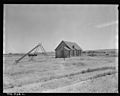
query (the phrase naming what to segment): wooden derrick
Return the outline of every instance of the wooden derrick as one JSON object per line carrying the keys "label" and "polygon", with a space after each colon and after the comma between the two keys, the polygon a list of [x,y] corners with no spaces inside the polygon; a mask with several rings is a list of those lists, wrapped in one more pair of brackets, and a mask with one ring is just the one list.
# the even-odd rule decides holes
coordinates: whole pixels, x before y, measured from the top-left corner
{"label": "wooden derrick", "polygon": [[[38,47],[40,47],[42,51],[46,56],[47,54],[41,43],[39,43],[39,44],[29,51],[20,58],[17,60],[15,60],[15,63],[17,63],[23,59],[24,57],[28,56],[32,59],[30,60],[33,60],[33,57],[36,56],[37,56],[37,51]],[[33,53],[31,53],[31,52],[35,51],[33,50],[37,50]]]}

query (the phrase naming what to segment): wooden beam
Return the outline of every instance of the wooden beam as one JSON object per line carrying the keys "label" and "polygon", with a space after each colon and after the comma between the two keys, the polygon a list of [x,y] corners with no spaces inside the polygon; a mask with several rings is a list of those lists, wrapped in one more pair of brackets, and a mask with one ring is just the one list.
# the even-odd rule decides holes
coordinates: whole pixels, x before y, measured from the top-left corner
{"label": "wooden beam", "polygon": [[17,63],[30,53],[38,47],[41,45],[39,44],[36,46],[24,55],[22,57],[15,61]]}

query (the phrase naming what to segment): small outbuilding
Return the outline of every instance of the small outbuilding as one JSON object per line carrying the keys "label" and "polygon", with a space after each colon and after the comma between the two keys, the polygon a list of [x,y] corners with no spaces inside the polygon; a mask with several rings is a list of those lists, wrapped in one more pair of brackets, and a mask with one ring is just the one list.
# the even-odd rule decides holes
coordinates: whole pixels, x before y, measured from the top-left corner
{"label": "small outbuilding", "polygon": [[55,57],[58,58],[65,58],[75,56],[81,56],[82,50],[75,42],[61,41],[61,42],[57,47],[55,50]]}

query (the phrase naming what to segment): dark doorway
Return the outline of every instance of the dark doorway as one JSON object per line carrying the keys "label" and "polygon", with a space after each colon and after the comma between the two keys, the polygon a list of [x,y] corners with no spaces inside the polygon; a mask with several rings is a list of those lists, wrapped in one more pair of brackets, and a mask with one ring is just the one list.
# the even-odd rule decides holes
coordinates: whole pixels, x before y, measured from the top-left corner
{"label": "dark doorway", "polygon": [[74,53],[74,49],[73,52],[73,57],[75,54]]}

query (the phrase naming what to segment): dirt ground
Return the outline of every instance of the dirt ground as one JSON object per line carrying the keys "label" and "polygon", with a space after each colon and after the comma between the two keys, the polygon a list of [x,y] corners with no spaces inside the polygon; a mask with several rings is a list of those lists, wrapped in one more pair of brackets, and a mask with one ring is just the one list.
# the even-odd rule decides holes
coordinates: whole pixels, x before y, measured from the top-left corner
{"label": "dirt ground", "polygon": [[86,56],[76,57],[66,58],[65,60],[61,58],[55,58],[52,55],[48,57],[42,56],[40,55],[35,58],[34,61],[29,61],[29,57],[24,58],[20,63],[14,64],[15,60],[21,57],[22,56],[16,55],[12,55],[10,56],[4,56],[3,73],[3,92],[7,93],[16,92],[27,93],[31,92],[35,93],[48,92],[86,92],[84,93],[88,92],[95,93],[93,92],[108,93],[108,92],[117,93],[118,91],[118,76],[116,75],[118,72],[118,57],[94,56],[95,57]]}
{"label": "dirt ground", "polygon": [[115,81],[118,80],[118,76],[117,75],[119,74],[112,74],[114,75],[109,75],[101,77],[95,79],[91,79],[86,81],[80,82],[67,86],[60,88],[56,88],[58,89],[43,91],[47,93],[53,93],[51,92],[58,93],[81,93],[79,92],[84,93],[118,93],[118,82]]}

